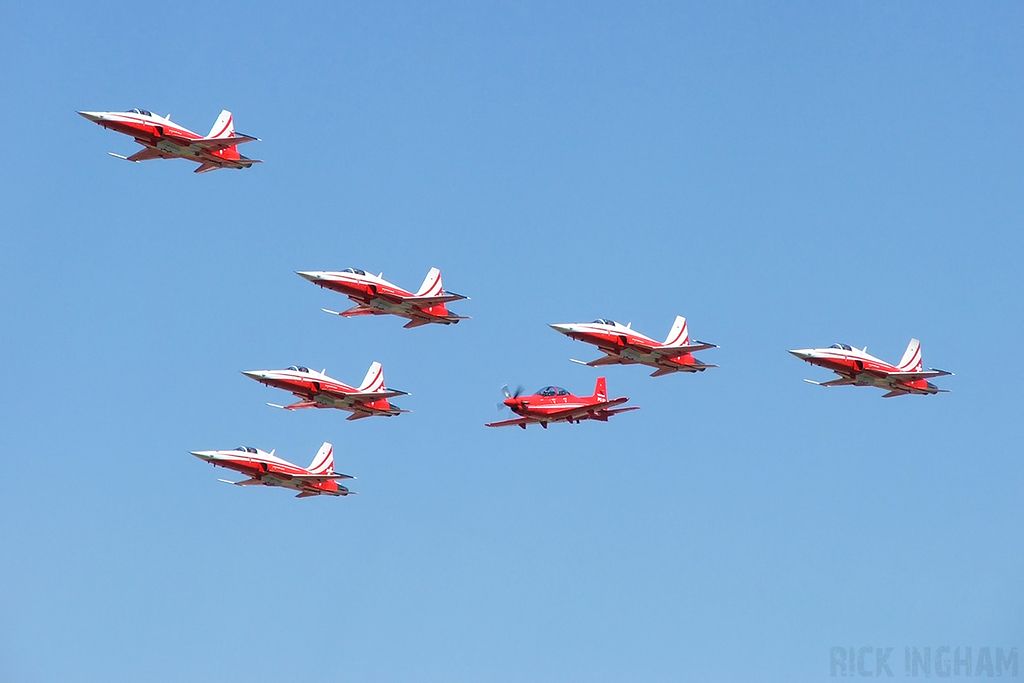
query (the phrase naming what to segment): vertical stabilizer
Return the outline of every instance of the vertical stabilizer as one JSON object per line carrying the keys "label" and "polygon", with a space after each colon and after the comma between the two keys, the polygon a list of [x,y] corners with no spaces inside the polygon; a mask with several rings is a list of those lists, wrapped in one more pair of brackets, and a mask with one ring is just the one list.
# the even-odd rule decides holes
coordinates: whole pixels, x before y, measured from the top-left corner
{"label": "vertical stabilizer", "polygon": [[664,343],[665,346],[674,346],[687,345],[689,341],[688,326],[685,318],[677,315],[674,323]]}
{"label": "vertical stabilizer", "polygon": [[920,343],[918,339],[911,339],[909,344],[898,367],[900,371],[907,372],[917,372],[922,369],[923,363]]}
{"label": "vertical stabilizer", "polygon": [[606,379],[605,377],[599,377],[596,382],[595,391],[594,395],[598,400],[602,402],[607,400]]}
{"label": "vertical stabilizer", "polygon": [[359,388],[360,392],[374,392],[383,390],[385,386],[384,376],[382,366],[379,362],[373,362],[369,368],[365,377]]}
{"label": "vertical stabilizer", "polygon": [[233,115],[228,110],[223,110],[210,131],[208,138],[223,138],[234,137]]}
{"label": "vertical stabilizer", "polygon": [[312,474],[333,474],[334,457],[332,443],[324,442],[314,458],[308,469]]}
{"label": "vertical stabilizer", "polygon": [[441,274],[438,268],[431,267],[421,287],[417,293],[417,296],[439,296],[443,291]]}

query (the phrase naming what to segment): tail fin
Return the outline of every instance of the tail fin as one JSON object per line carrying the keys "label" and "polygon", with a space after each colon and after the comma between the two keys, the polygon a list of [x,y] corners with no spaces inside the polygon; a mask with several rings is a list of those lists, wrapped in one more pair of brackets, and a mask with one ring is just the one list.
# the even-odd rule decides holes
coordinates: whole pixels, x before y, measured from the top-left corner
{"label": "tail fin", "polygon": [[594,395],[598,400],[603,402],[607,400],[606,379],[605,377],[599,377],[596,382],[595,391]]}
{"label": "tail fin", "polygon": [[673,325],[664,343],[665,346],[674,346],[687,345],[689,342],[689,337],[687,323],[685,318],[681,316],[677,316]]}
{"label": "tail fin", "polygon": [[917,372],[921,370],[923,366],[922,355],[920,345],[920,341],[912,338],[898,366],[899,370],[906,372]]}
{"label": "tail fin", "polygon": [[436,296],[441,294],[443,290],[441,274],[439,269],[432,267],[429,271],[416,296]]}
{"label": "tail fin", "polygon": [[[226,110],[223,110],[214,125],[208,137],[211,138],[233,138],[235,135],[232,113]],[[242,158],[236,146],[232,146],[216,151],[215,155],[225,159],[236,160]],[[203,172],[219,168],[219,166],[214,165],[209,168],[200,167],[196,172]]]}
{"label": "tail fin", "polygon": [[234,137],[234,129],[232,113],[226,110],[223,110],[210,131],[208,138],[223,138]]}
{"label": "tail fin", "polygon": [[378,362],[373,362],[369,368],[367,373],[362,383],[358,389],[362,392],[372,392],[384,390],[385,383],[382,365]]}
{"label": "tail fin", "polygon": [[314,458],[308,469],[312,474],[333,474],[334,457],[332,443],[324,442]]}

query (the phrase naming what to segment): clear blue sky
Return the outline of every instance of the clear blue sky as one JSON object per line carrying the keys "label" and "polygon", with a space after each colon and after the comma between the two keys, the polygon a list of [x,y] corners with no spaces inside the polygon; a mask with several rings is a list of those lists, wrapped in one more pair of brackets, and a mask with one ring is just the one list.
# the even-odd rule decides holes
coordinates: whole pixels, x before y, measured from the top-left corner
{"label": "clear blue sky", "polygon": [[[1024,647],[1022,400],[1022,100],[1024,7],[1017,3],[390,4],[326,3],[9,4],[0,23],[3,151],[0,166],[0,455],[0,681],[827,681],[830,646],[894,646],[891,667],[902,678],[903,646]],[[545,324],[611,316],[661,338],[677,313],[689,317],[691,334],[722,346],[701,356],[719,370],[654,379],[639,368],[608,368],[608,389],[644,408],[610,422],[527,430],[486,430],[503,383],[591,390],[598,371],[567,362],[593,353]],[[105,152],[133,153],[135,143],[75,116],[75,110],[150,108],[205,134],[222,108],[233,110],[238,130],[263,138],[243,150],[263,166],[196,176],[184,161],[125,164]],[[404,330],[395,318],[340,320],[319,312],[346,302],[299,279],[294,270],[360,267],[413,287],[436,265],[448,288],[473,298],[452,308],[474,319],[456,327]],[[239,370],[306,364],[355,382],[376,359],[412,414],[350,423],[332,410],[289,414],[263,405],[286,397],[240,376]],[[828,377],[784,352],[843,340],[895,361],[913,335],[923,340],[924,363],[956,372],[939,382],[953,393],[884,401],[876,389],[816,389],[800,379]],[[306,465],[323,440],[334,442],[338,470],[356,475],[357,498],[296,500],[285,491],[229,488],[187,451],[252,444]]]}

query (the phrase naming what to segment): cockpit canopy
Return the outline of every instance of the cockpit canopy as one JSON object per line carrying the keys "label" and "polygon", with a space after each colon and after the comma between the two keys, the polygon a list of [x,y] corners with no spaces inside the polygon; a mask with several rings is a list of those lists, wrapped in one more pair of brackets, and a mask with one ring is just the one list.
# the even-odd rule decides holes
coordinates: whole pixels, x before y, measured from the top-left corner
{"label": "cockpit canopy", "polygon": [[545,397],[564,396],[571,395],[568,391],[562,388],[555,386],[548,386],[536,391],[537,395]]}
{"label": "cockpit canopy", "polygon": [[347,268],[340,272],[344,272],[356,274],[365,276],[366,274],[364,270],[352,268]]}
{"label": "cockpit canopy", "polygon": [[618,323],[613,320],[607,319],[597,319],[591,322],[597,324],[601,324],[614,326],[618,326]]}
{"label": "cockpit canopy", "polygon": [[853,350],[851,346],[846,344],[841,344],[837,343],[830,346],[829,348],[831,348],[849,351]]}
{"label": "cockpit canopy", "polygon": [[309,373],[310,372],[308,368],[301,366],[290,366],[286,369],[293,371],[305,373]]}
{"label": "cockpit canopy", "polygon": [[245,446],[241,446],[234,449],[234,450],[239,451],[255,454],[257,453],[257,449],[252,447]]}
{"label": "cockpit canopy", "polygon": [[131,112],[128,113],[134,113],[147,116],[153,116],[153,114],[149,111],[136,108],[129,111]]}

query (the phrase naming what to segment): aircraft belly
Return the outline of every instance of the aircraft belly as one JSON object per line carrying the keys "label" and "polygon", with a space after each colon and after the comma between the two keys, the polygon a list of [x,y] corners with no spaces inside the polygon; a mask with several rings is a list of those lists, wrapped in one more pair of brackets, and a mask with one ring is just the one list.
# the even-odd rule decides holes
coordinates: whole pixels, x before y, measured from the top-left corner
{"label": "aircraft belly", "polygon": [[313,396],[313,401],[325,407],[332,408],[351,408],[352,402],[346,399],[338,398],[324,394],[317,394]]}
{"label": "aircraft belly", "polygon": [[854,378],[855,382],[859,385],[873,386],[881,388],[890,388],[892,383],[871,374],[862,372],[855,375]]}
{"label": "aircraft belly", "polygon": [[641,363],[651,363],[654,361],[653,356],[648,355],[631,348],[624,348],[619,353],[622,357]]}
{"label": "aircraft belly", "polygon": [[393,314],[408,313],[408,307],[402,304],[398,304],[381,298],[371,298],[367,305],[372,308],[388,313]]}
{"label": "aircraft belly", "polygon": [[166,140],[161,140],[154,146],[161,151],[178,156],[182,156],[189,157],[197,155],[190,152],[188,148],[184,148],[176,144]]}

